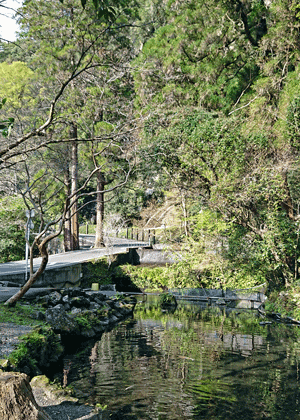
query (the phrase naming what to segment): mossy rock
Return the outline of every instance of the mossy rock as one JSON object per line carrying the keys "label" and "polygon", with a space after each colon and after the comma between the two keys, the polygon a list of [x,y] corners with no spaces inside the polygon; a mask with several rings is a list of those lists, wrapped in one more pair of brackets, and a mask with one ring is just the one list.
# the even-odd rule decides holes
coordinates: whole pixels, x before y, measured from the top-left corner
{"label": "mossy rock", "polygon": [[30,333],[21,337],[19,345],[10,355],[8,359],[11,370],[23,372],[30,376],[34,376],[42,373],[43,370],[48,368],[53,363],[58,361],[64,352],[64,349],[61,343],[59,336],[55,334],[51,327],[45,326],[37,327]]}

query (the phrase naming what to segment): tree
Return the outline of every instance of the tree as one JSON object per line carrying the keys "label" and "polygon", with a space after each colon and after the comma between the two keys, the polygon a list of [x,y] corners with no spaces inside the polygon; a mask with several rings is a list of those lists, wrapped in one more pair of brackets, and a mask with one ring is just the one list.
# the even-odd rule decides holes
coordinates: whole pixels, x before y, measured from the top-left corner
{"label": "tree", "polygon": [[[124,51],[120,52],[120,41],[126,49],[126,37],[118,39],[121,28],[110,28],[110,34],[106,34],[107,24],[95,21],[79,8],[74,6],[74,2],[65,2],[62,8],[50,9],[47,3],[36,3],[32,1],[26,3],[22,12],[21,22],[29,27],[29,33],[24,35],[25,45],[27,39],[35,52],[31,60],[31,65],[39,65],[40,72],[44,72],[46,83],[53,82],[55,90],[56,78],[69,72],[69,67],[76,67],[76,63],[82,65],[87,62],[88,66],[84,71],[89,70],[89,79],[94,78],[93,71],[98,68],[104,69],[97,73],[97,83],[101,85],[102,91],[107,83],[104,78],[108,76],[108,68],[120,69],[124,74]],[[85,138],[87,129],[92,137],[92,128],[87,128],[88,124],[92,124],[95,117],[90,115],[86,112],[87,120],[83,121],[84,116],[80,117],[81,129],[75,124],[74,117],[78,118],[85,103],[90,101],[91,97],[85,98],[87,88],[88,90],[91,82],[85,80],[80,71],[76,78],[70,80],[69,86],[60,99],[60,103],[56,108],[56,114],[63,115],[64,125],[68,120],[71,128],[68,137],[75,139],[72,143],[72,156],[69,161],[71,166],[67,170],[66,177],[70,172],[71,182],[70,180],[71,191],[76,190],[77,178],[77,133],[82,133]],[[76,206],[77,199],[73,197],[71,225],[71,237],[70,246],[72,250],[78,248],[78,227]],[[52,129],[52,137],[60,131],[66,136],[58,122]],[[119,77],[114,69],[114,76],[111,71],[110,77]],[[45,53],[48,58],[46,68],[44,60]],[[110,46],[105,48],[102,47],[110,40]],[[119,19],[118,25],[122,25],[122,19]],[[94,99],[102,107],[101,101]],[[95,108],[90,103],[87,108]],[[58,22],[55,29],[53,21]],[[98,55],[98,48],[100,48],[100,55]],[[39,48],[35,47],[38,41]],[[100,92],[102,97],[105,92]],[[61,42],[63,46],[61,50]]]}
{"label": "tree", "polygon": [[[97,24],[89,17],[87,7],[84,12],[73,7],[73,1],[58,8],[49,8],[47,2],[37,2],[33,0],[25,2],[21,22],[25,29],[23,36],[24,45],[33,46],[33,54],[29,63],[32,68],[39,66],[39,83],[44,85],[41,100],[45,109],[50,98],[50,106],[47,121],[43,123],[44,114],[38,115],[37,128],[16,139],[13,132],[0,153],[3,162],[2,173],[11,169],[12,159],[14,168],[22,167],[29,179],[22,181],[18,179],[19,189],[28,209],[35,208],[39,217],[40,228],[30,247],[31,272],[29,281],[23,287],[7,304],[13,304],[29,289],[45,268],[48,260],[47,244],[61,232],[65,223],[77,216],[80,208],[74,210],[74,205],[86,195],[85,190],[96,174],[103,170],[103,165],[97,166],[97,160],[103,152],[116,147],[120,150],[120,146],[114,146],[117,140],[124,144],[128,140],[136,124],[125,109],[130,110],[131,97],[125,92],[130,92],[121,81],[127,73],[124,64],[124,50],[120,50],[120,41],[126,48],[126,37],[120,35],[124,20],[115,21],[115,28],[104,22]],[[96,162],[94,169],[82,173],[80,184],[68,190],[68,179],[66,175],[68,159],[61,165],[48,159],[44,150],[64,151],[67,144],[91,144],[95,142],[106,143],[103,150],[98,150],[92,161]],[[98,116],[94,112],[102,98],[106,98],[101,106],[110,120],[111,131],[95,135],[94,126]],[[105,88],[110,83],[125,96],[124,106],[117,108],[112,101],[112,90]],[[113,185],[105,192],[110,193],[127,181],[131,168],[122,169],[123,179],[119,181],[115,179]],[[102,92],[101,97],[86,97],[87,91],[92,89],[91,79],[97,80]],[[42,258],[42,264],[35,274],[32,270],[32,257],[37,247]],[[41,172],[37,157],[39,156],[46,170]],[[60,223],[59,229],[51,232],[48,229]],[[102,194],[101,190],[93,189],[93,193]],[[51,91],[57,92],[51,101]],[[105,110],[104,104],[110,104]],[[54,213],[49,209],[57,209]],[[68,131],[71,125],[72,133]],[[110,75],[111,81],[106,80]],[[74,182],[77,177],[73,174]],[[76,152],[72,157],[76,159]],[[29,143],[29,139],[35,140]],[[88,106],[84,107],[86,101]]]}

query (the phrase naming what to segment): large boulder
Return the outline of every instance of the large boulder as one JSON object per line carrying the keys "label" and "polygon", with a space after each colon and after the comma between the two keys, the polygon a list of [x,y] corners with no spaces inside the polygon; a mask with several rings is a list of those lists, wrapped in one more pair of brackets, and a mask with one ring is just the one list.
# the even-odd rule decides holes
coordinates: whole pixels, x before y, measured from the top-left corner
{"label": "large boulder", "polygon": [[0,372],[0,420],[52,420],[37,404],[32,393],[31,387],[29,383],[29,378],[26,374],[13,372]]}
{"label": "large boulder", "polygon": [[63,305],[57,305],[56,307],[48,309],[46,312],[46,320],[50,325],[54,331],[63,334],[78,334],[79,332],[78,326],[74,319],[70,316],[64,311]]}

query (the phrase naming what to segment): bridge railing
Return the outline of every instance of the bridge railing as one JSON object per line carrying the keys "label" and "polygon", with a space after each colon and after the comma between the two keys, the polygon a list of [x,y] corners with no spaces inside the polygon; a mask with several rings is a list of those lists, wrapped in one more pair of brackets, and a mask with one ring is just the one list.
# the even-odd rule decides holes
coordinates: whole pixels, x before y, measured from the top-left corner
{"label": "bridge railing", "polygon": [[[139,242],[147,242],[150,246],[155,244],[161,242],[163,235],[164,226],[160,227],[150,228],[126,227],[118,227],[114,228],[104,229],[104,237],[109,238],[125,239],[132,240]],[[94,235],[95,233],[96,225],[88,223],[80,225],[80,233],[87,235]]]}

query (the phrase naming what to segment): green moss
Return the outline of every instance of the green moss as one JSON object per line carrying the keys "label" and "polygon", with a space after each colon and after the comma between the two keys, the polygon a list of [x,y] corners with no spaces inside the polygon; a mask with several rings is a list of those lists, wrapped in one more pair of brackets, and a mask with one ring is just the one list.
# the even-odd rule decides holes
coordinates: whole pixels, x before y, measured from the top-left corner
{"label": "green moss", "polygon": [[113,276],[113,271],[107,257],[104,257],[88,263],[87,263],[85,267],[86,274],[85,275],[85,286],[90,287],[92,283],[98,283],[101,285],[111,284]]}
{"label": "green moss", "polygon": [[74,319],[79,326],[84,329],[88,329],[86,330],[92,329],[91,320],[89,316],[87,315],[79,315],[74,318]]}
{"label": "green moss", "polygon": [[60,342],[59,336],[53,332],[52,328],[48,326],[43,326],[41,327],[37,327],[31,332],[21,337],[18,347],[9,355],[9,362],[13,369],[22,372],[24,372],[32,376],[41,372],[41,368],[50,366],[50,364],[58,360],[63,352],[63,348]]}
{"label": "green moss", "polygon": [[95,326],[99,324],[99,322],[103,317],[107,317],[110,309],[100,308],[102,309],[98,309],[96,313],[88,311],[85,311],[75,317],[74,318],[74,319],[78,326],[82,329],[90,330],[91,329]]}
{"label": "green moss", "polygon": [[45,309],[40,306],[35,306],[27,305],[18,302],[15,307],[10,307],[3,305],[5,304],[0,304],[0,316],[1,322],[10,322],[15,323],[19,325],[32,325],[32,326],[45,324],[43,321],[34,320],[32,317],[37,310],[44,313]]}

